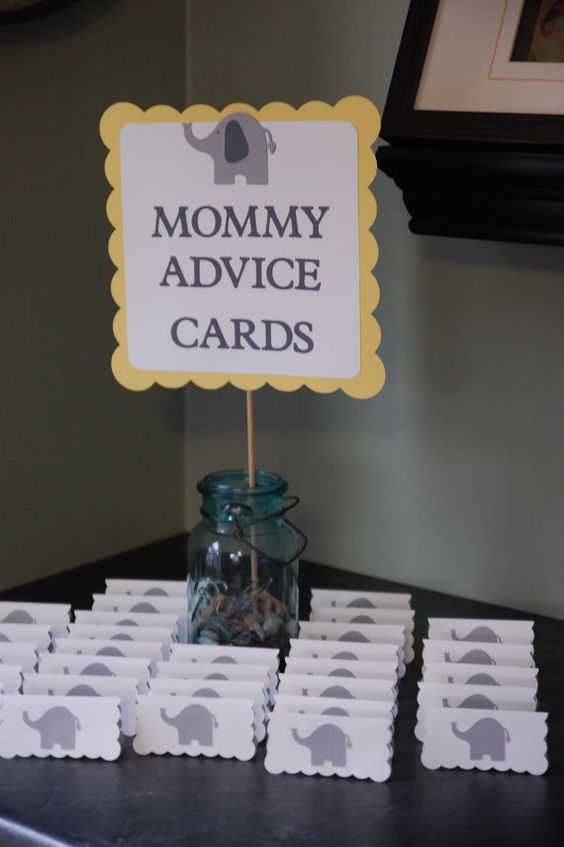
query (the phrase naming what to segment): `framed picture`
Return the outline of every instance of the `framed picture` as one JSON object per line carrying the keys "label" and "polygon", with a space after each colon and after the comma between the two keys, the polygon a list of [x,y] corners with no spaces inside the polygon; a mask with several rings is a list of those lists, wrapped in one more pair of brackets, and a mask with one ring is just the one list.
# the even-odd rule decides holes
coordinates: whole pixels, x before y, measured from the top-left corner
{"label": "framed picture", "polygon": [[564,245],[564,1],[555,0],[412,0],[383,114],[381,136],[389,145],[377,148],[379,168],[396,181],[411,217],[409,227],[413,233]]}
{"label": "framed picture", "polygon": [[531,148],[544,149],[554,146],[564,150],[564,3],[559,0],[461,0],[412,0],[383,117],[381,136],[390,142],[416,138],[439,141],[456,140],[472,144],[489,143],[518,148],[525,144]]}

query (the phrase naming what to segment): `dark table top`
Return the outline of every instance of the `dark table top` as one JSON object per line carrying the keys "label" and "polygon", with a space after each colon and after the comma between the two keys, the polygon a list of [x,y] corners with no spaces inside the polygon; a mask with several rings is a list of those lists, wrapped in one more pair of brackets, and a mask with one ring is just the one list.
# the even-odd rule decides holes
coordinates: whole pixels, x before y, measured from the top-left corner
{"label": "dark table top", "polygon": [[[421,674],[421,643],[428,616],[494,618],[529,618],[534,617],[502,608],[312,564],[301,565],[301,615],[308,616],[310,586],[367,590],[410,590],[416,615],[416,659],[400,684],[392,776],[381,784],[349,778],[268,774],[263,766],[264,743],[251,763],[220,759],[134,755],[129,741],[117,762],[37,759],[0,760],[0,847],[31,845],[46,847],[198,847],[205,845],[256,847],[291,845],[407,847],[501,845],[550,847],[564,844],[564,764],[563,685],[560,671],[564,658],[564,622],[536,616],[535,652],[539,673],[540,709],[550,712],[548,737],[549,769],[544,776],[457,770],[426,770],[420,763],[421,746],[414,736],[417,684]],[[105,576],[184,578],[184,540],[175,538],[137,554],[127,554],[7,592],[0,599],[71,602],[76,608],[90,608],[92,592],[103,590]]]}

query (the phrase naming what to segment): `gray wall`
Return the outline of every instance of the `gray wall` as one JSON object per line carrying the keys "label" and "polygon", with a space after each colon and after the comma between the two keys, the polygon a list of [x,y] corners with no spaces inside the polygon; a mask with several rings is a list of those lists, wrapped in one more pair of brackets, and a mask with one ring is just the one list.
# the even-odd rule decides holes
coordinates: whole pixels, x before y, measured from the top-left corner
{"label": "gray wall", "polygon": [[184,106],[185,8],[183,0],[167,0],[166,9],[150,0],[82,0],[74,6],[35,22],[0,28],[0,100],[2,111],[0,174],[1,245],[0,256],[1,313],[0,454],[0,587],[6,587],[173,534],[183,529],[182,394],[155,389],[137,396],[117,386],[110,372],[110,357],[115,345],[111,329],[115,308],[109,292],[114,269],[106,253],[110,228],[104,213],[109,190],[103,170],[106,151],[99,138],[98,123],[103,110],[114,101],[130,100],[144,107],[160,102]]}
{"label": "gray wall", "polygon": [[[564,388],[564,250],[557,248],[420,237],[410,234],[399,190],[381,173],[374,184],[380,209],[375,228],[381,255],[376,271],[383,295],[377,314],[384,334],[380,351],[387,368],[387,383],[381,396],[360,402],[339,394],[323,396],[301,391],[287,396],[265,388],[256,395],[258,464],[282,473],[303,502],[297,518],[310,537],[309,558],[340,567],[538,612],[564,616]],[[259,106],[271,100],[285,100],[297,106],[310,98],[333,102],[350,93],[364,94],[383,109],[408,5],[407,0],[299,0],[265,4],[262,0],[193,0],[188,5],[188,102],[209,102],[219,107],[236,100]],[[244,395],[230,389],[209,393],[190,388],[186,394],[186,478],[189,522],[197,519],[196,479],[209,470],[245,464]]]}

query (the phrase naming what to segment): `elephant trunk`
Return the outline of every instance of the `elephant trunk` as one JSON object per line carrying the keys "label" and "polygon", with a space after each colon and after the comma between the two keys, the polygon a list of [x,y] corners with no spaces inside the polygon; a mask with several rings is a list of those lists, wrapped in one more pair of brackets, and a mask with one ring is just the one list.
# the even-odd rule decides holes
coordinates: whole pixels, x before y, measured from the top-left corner
{"label": "elephant trunk", "polygon": [[175,718],[169,718],[166,712],[166,709],[162,708],[160,710],[160,716],[162,721],[167,724],[176,728],[177,727],[176,720]]}
{"label": "elephant trunk", "polygon": [[466,733],[460,731],[457,726],[456,722],[451,722],[451,729],[453,734],[458,738],[462,740],[466,740]]}
{"label": "elephant trunk", "polygon": [[458,637],[456,631],[453,629],[451,629],[451,639],[454,641],[460,641],[465,640]]}
{"label": "elephant trunk", "polygon": [[30,719],[27,711],[23,711],[22,714],[22,718],[24,723],[31,728],[36,729],[40,728],[39,727],[39,721],[35,721]]}
{"label": "elephant trunk", "polygon": [[305,746],[309,748],[309,739],[307,738],[303,738],[300,736],[295,728],[293,728],[292,731],[292,737],[296,742],[302,746]]}
{"label": "elephant trunk", "polygon": [[196,150],[203,152],[207,152],[207,138],[199,138],[194,134],[191,122],[183,124],[184,134],[186,141]]}

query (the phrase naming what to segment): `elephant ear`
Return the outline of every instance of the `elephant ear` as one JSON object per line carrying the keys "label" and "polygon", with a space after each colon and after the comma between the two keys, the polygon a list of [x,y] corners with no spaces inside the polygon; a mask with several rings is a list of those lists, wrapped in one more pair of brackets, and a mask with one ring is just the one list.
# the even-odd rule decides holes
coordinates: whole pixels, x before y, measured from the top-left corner
{"label": "elephant ear", "polygon": [[231,164],[239,162],[246,158],[249,152],[249,147],[243,131],[239,122],[235,119],[226,122],[224,139],[225,143],[225,161]]}

